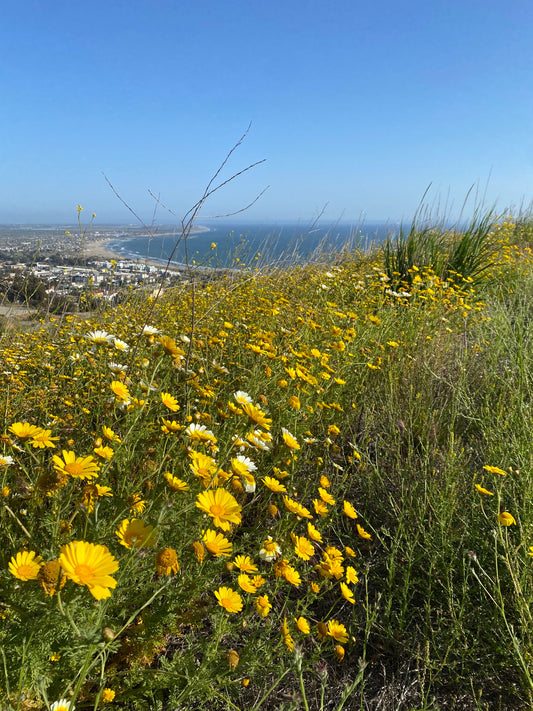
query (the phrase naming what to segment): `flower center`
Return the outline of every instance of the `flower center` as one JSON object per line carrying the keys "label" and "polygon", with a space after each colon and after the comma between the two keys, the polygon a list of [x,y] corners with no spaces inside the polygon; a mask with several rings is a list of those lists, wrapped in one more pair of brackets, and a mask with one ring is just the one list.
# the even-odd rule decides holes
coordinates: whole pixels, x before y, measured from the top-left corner
{"label": "flower center", "polygon": [[74,569],[75,575],[84,583],[92,582],[94,579],[94,572],[88,565],[84,564],[78,564]]}
{"label": "flower center", "polygon": [[210,512],[213,517],[221,517],[225,515],[227,513],[225,508],[223,505],[217,504],[215,503],[210,506]]}
{"label": "flower center", "polygon": [[79,462],[74,461],[69,463],[64,466],[65,471],[69,474],[74,477],[78,477],[83,474],[84,470],[83,466]]}

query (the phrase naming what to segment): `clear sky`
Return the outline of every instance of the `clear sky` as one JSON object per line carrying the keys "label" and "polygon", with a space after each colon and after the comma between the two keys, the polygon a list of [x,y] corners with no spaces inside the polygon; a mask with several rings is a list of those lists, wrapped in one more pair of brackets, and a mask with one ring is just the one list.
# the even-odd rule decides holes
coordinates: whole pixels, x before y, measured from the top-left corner
{"label": "clear sky", "polygon": [[[232,212],[249,204],[266,185],[270,189],[239,219],[247,221],[311,220],[326,206],[326,219],[399,219],[411,216],[430,182],[429,202],[458,208],[472,184],[487,204],[503,208],[533,199],[533,2],[529,0],[22,0],[2,3],[0,77],[0,222],[74,222],[78,203],[97,215],[95,224],[134,221],[106,184],[104,173],[123,197],[146,220],[150,221],[155,203],[148,193],[151,189],[180,216],[196,201],[225,155],[252,122],[248,137],[232,157],[224,178],[261,159],[267,160],[217,193],[203,211],[207,215]],[[161,223],[170,217],[159,211]]]}

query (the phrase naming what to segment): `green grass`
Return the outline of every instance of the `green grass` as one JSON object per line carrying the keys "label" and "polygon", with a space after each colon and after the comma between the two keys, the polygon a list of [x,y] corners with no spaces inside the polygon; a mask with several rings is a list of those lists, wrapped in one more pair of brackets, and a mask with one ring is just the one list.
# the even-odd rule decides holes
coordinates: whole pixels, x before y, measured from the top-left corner
{"label": "green grass", "polygon": [[[529,709],[533,697],[531,627],[533,540],[531,431],[533,275],[525,220],[500,222],[479,215],[460,236],[413,229],[397,246],[369,256],[341,254],[333,264],[221,275],[169,290],[155,301],[139,294],[92,320],[50,318],[37,333],[3,334],[2,411],[5,465],[1,470],[0,524],[4,540],[0,558],[0,694],[2,709],[43,709],[61,698],[72,699],[78,708],[162,709],[385,709]],[[7,567],[19,551],[32,550],[46,561],[55,560],[73,540],[101,545],[119,564],[108,597],[99,600],[73,578],[51,596],[37,580],[20,580]],[[239,520],[225,530],[197,506],[199,494],[221,488],[240,506]],[[93,482],[61,473],[62,451],[97,460],[100,468]],[[202,541],[205,529],[218,530],[232,546],[231,556],[198,556],[190,545]],[[128,549],[116,532],[134,517],[153,527],[150,540]],[[265,582],[254,592],[240,586],[235,555],[250,555]],[[168,576],[155,568],[156,553],[165,547],[176,551],[180,569]],[[213,594],[224,586],[240,594],[242,611],[227,612]],[[34,447],[37,436],[21,437],[16,421],[50,431],[49,447]],[[129,345],[128,351],[110,341],[96,344],[89,331],[101,328]],[[195,451],[216,462],[209,475],[190,468]],[[269,536],[280,545],[278,561],[262,560],[259,553]],[[204,444],[186,433],[193,422],[214,433]],[[309,559],[298,555],[295,537],[305,537],[315,547]],[[236,456],[247,456],[258,468],[244,477]],[[271,609],[265,618],[257,614],[256,599],[267,594]],[[247,415],[236,392],[245,391],[256,406]],[[175,412],[165,406],[160,393],[170,393],[180,405]],[[358,580],[341,589],[349,566],[357,570]],[[504,527],[497,517],[501,510],[511,513],[516,523]],[[167,473],[181,480],[188,490],[171,489]],[[344,500],[357,509],[357,520],[344,513]],[[100,444],[115,450],[109,459],[98,455]],[[128,388],[127,402],[120,402],[117,383]],[[300,616],[309,621],[309,635],[295,623]],[[310,520],[322,539],[311,541]],[[105,439],[110,427],[121,441]],[[162,333],[142,334],[147,324]],[[109,487],[107,497],[92,484]],[[475,483],[494,494],[480,494]]]}
{"label": "green grass", "polygon": [[417,267],[421,266],[430,267],[441,279],[464,280],[474,284],[479,284],[490,265],[490,257],[494,249],[494,234],[497,221],[491,211],[482,212],[479,208],[465,227],[445,229],[445,221],[435,225],[415,219],[407,233],[402,226],[398,235],[387,237],[384,248],[385,270],[391,282],[396,285],[411,284]]}

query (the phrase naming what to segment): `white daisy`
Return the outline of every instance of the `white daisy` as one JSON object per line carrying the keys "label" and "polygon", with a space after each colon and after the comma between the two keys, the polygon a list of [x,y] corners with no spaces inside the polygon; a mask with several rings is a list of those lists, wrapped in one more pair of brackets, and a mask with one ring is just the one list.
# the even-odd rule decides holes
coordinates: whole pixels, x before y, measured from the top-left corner
{"label": "white daisy", "polygon": [[97,345],[101,345],[108,344],[112,342],[115,337],[103,330],[95,330],[89,332],[86,336],[88,340]]}
{"label": "white daisy", "polygon": [[130,348],[128,344],[122,340],[117,338],[114,339],[114,344],[115,348],[120,351],[127,352]]}
{"label": "white daisy", "polygon": [[245,404],[252,403],[252,399],[248,393],[239,390],[234,393],[234,399],[240,404]]}
{"label": "white daisy", "polygon": [[111,371],[116,373],[120,372],[124,372],[128,369],[128,365],[123,365],[113,362],[108,362],[108,367]]}
{"label": "white daisy", "polygon": [[247,472],[252,472],[257,470],[257,467],[253,461],[247,457],[243,455],[237,455],[236,460],[245,468]]}
{"label": "white daisy", "polygon": [[74,711],[75,707],[69,700],[63,698],[51,704],[50,711]]}

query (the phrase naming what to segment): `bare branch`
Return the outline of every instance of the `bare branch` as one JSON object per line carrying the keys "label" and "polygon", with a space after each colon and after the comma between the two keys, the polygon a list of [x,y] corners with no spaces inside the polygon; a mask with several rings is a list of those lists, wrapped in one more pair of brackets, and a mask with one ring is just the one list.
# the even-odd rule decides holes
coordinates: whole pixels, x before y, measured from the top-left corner
{"label": "bare branch", "polygon": [[[190,209],[183,217],[183,221],[185,221],[189,214],[193,212],[197,214],[198,210],[205,202],[209,197],[221,188],[249,170],[267,161],[263,159],[254,163],[253,163],[230,177],[212,189],[206,189],[201,199],[194,205]],[[211,179],[209,185],[211,185],[213,181]],[[216,172],[220,173],[220,169]]]}
{"label": "bare branch", "polygon": [[105,179],[112,191],[119,200],[133,215],[139,223],[149,231],[149,227],[145,224],[143,220],[124,199],[123,199],[114,186],[105,174],[106,173],[102,173]]}
{"label": "bare branch", "polygon": [[[270,186],[266,186],[249,204],[242,208],[233,212],[217,215],[209,215],[211,216],[202,215],[202,220],[223,218],[224,217],[229,217],[238,214],[247,210],[261,198],[264,193],[268,190]],[[168,208],[159,198],[155,196],[151,190],[148,190],[149,194],[157,201],[160,206],[178,219],[180,219],[175,213],[172,209]]]}
{"label": "bare branch", "polygon": [[[190,278],[191,288],[191,310],[190,339],[185,360],[185,369],[188,370],[192,352],[196,322],[196,313],[195,284],[194,275],[189,262],[188,249],[188,239],[193,228],[196,217],[208,198],[220,189],[254,167],[266,161],[266,159],[258,161],[235,173],[214,187],[213,185],[235,151],[242,143],[251,128],[251,121],[246,130],[239,140],[226,155],[224,159],[207,184],[202,196],[181,218],[170,208],[162,202],[159,195],[155,195],[150,189],[148,192],[155,202],[152,224],[154,223],[157,207],[161,207],[178,220],[181,225],[181,231],[168,258],[157,292],[154,297],[147,317],[152,313],[163,289],[163,285],[169,271],[171,262],[179,245],[183,240],[185,264]],[[120,195],[104,173],[104,178],[116,196],[148,232],[151,237],[151,230],[134,210]],[[269,188],[267,187],[251,202],[245,208],[229,213],[223,216],[229,216],[237,214],[249,209],[264,193]],[[188,403],[188,394],[186,390],[186,403]],[[132,359],[136,349],[131,354]]]}

